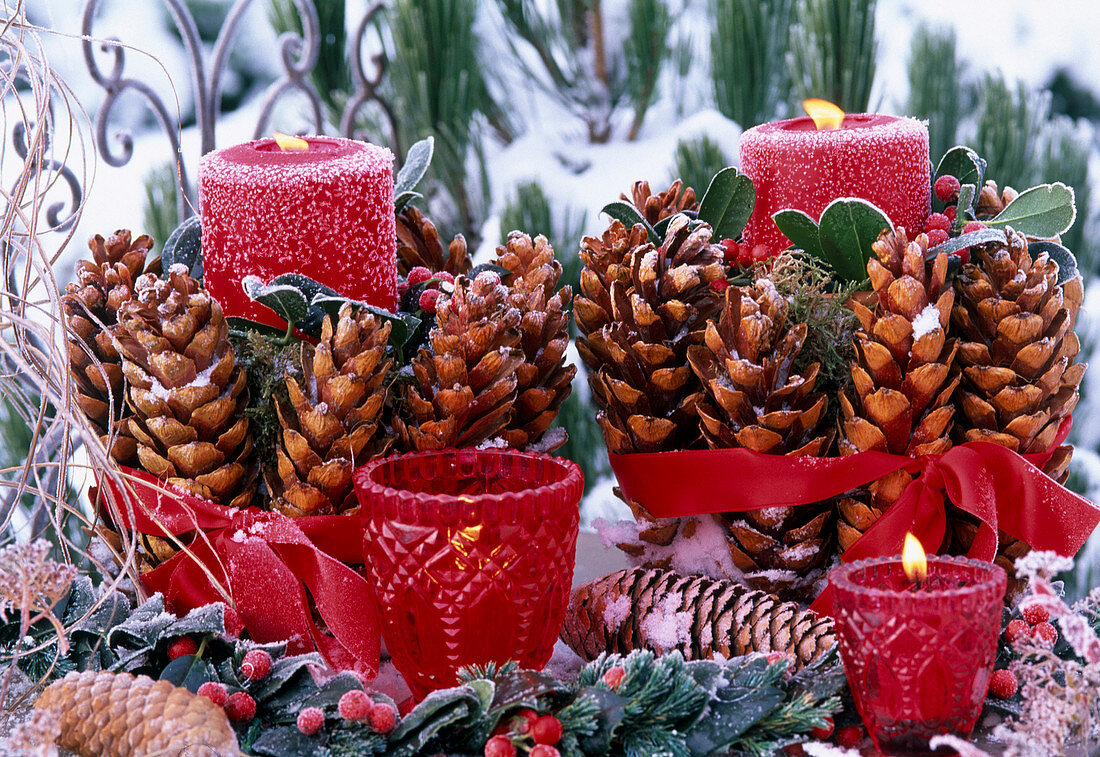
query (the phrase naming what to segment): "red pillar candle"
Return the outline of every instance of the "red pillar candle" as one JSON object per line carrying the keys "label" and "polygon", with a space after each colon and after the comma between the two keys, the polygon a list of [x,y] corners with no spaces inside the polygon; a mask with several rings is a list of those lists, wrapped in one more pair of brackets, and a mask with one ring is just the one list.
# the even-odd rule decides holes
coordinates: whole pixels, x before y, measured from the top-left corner
{"label": "red pillar candle", "polygon": [[306,149],[283,150],[274,139],[256,140],[210,153],[203,158],[199,171],[204,279],[209,292],[221,303],[225,316],[240,316],[277,326],[285,325],[271,311],[248,298],[240,283],[246,275],[255,275],[266,281],[284,273],[303,273],[343,294],[389,310],[396,306],[396,238],[392,171],[393,155],[388,149],[353,140],[308,136]]}
{"label": "red pillar candle", "polygon": [[913,119],[875,114],[846,114],[839,129],[819,130],[809,116],[760,125],[745,132],[740,139],[741,171],[753,180],[756,192],[756,205],[744,232],[744,241],[751,245],[762,244],[773,250],[785,249],[790,243],[771,219],[775,212],[789,208],[804,211],[816,220],[828,204],[839,197],[861,197],[883,210],[895,224],[911,229],[922,229],[930,211],[930,170],[927,126]]}

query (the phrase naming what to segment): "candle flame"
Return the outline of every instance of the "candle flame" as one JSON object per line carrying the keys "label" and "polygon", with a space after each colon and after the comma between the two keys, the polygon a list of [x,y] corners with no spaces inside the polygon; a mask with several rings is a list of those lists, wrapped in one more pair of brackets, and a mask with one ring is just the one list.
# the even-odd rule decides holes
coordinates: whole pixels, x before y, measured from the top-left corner
{"label": "candle flame", "polygon": [[298,137],[289,135],[276,131],[273,135],[277,145],[281,151],[293,151],[291,152],[305,151],[309,149],[309,144],[305,139]]}
{"label": "candle flame", "polygon": [[907,533],[905,539],[902,552],[903,567],[906,575],[911,581],[923,581],[927,575],[927,563],[926,554],[919,540],[911,533]]}
{"label": "candle flame", "polygon": [[802,104],[805,111],[814,121],[817,130],[832,130],[839,129],[842,125],[845,114],[843,110],[834,104],[825,100],[812,98],[803,100]]}

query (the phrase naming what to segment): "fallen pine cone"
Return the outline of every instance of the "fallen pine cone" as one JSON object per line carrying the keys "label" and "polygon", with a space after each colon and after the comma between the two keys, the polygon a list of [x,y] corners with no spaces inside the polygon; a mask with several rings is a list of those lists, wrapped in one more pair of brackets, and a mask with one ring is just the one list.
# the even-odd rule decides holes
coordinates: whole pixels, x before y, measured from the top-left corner
{"label": "fallen pine cone", "polygon": [[671,570],[648,568],[626,569],[582,585],[572,595],[561,637],[580,657],[590,661],[603,652],[624,654],[637,649],[647,649],[659,654],[679,650],[687,660],[776,652],[790,655],[795,670],[817,659],[836,643],[832,619],[735,582],[696,576],[683,576]]}
{"label": "fallen pine cone", "polygon": [[223,710],[208,699],[165,681],[156,681],[148,677],[119,673],[86,671],[82,673],[72,672],[47,687],[34,704],[36,709],[57,711],[61,721],[59,746],[84,757],[149,757],[153,755],[185,755],[192,757],[238,757],[242,755],[235,735]]}

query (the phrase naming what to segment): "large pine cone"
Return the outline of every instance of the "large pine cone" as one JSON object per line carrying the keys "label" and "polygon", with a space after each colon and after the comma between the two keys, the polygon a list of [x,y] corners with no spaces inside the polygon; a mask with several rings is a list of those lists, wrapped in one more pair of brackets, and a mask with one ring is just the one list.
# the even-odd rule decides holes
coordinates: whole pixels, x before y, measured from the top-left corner
{"label": "large pine cone", "polygon": [[569,309],[572,299],[572,288],[568,285],[557,289],[563,270],[546,238],[540,235],[534,239],[521,232],[511,232],[506,245],[497,248],[497,264],[511,272],[508,281],[510,302],[520,313],[521,348],[525,359],[517,368],[517,397],[514,417],[503,435],[509,447],[553,452],[568,440],[563,429],[546,433],[572,389],[572,380],[576,373],[576,365],[566,365],[566,352],[569,341]]}
{"label": "large pine cone", "polygon": [[171,272],[167,282],[147,273],[136,281],[134,297],[120,307],[118,337],[124,359],[124,372],[129,385],[128,402],[134,414],[124,420],[124,433],[136,440],[138,459],[142,468],[161,479],[208,500],[233,507],[248,507],[255,491],[258,468],[252,456],[253,445],[248,418],[243,414],[247,404],[246,375],[236,364],[233,347],[228,340],[228,327],[220,307],[180,266]]}
{"label": "large pine cone", "polygon": [[[802,376],[792,371],[807,336],[807,325],[787,323],[788,302],[768,279],[761,279],[752,287],[731,287],[726,290],[724,311],[718,322],[707,323],[705,343],[688,348],[688,361],[706,389],[708,399],[698,404],[701,430],[711,448],[741,447],[767,454],[821,456],[827,454],[834,432],[825,427],[826,396],[813,390],[821,364],[812,363]],[[718,516],[727,533],[731,556],[747,584],[783,597],[806,598],[831,553],[835,505],[829,501],[795,508],[777,508]]]}
{"label": "large pine cone", "polygon": [[318,345],[302,344],[303,382],[289,376],[285,379],[289,401],[276,403],[281,430],[276,450],[276,465],[265,468],[265,477],[273,499],[273,508],[291,516],[348,512],[357,506],[352,484],[353,470],[386,451],[392,441],[380,422],[388,391],[387,377],[394,362],[385,355],[392,324],[362,310],[356,314],[351,304],[343,305],[334,324],[332,318],[325,319]]}
{"label": "large pine cone", "polygon": [[518,384],[517,369],[524,361],[520,332],[521,314],[511,303],[509,292],[496,273],[483,272],[474,279],[459,277],[455,282],[453,295],[440,296],[436,306],[436,322],[429,335],[429,348],[421,349],[411,362],[412,378],[403,388],[403,405],[394,419],[394,427],[405,450],[434,450],[477,446],[483,443],[504,443],[502,435],[514,418]]}
{"label": "large pine cone", "polygon": [[631,196],[621,195],[622,200],[633,204],[650,225],[654,225],[665,218],[684,211],[698,211],[695,192],[691,187],[684,187],[682,180],[676,179],[665,192],[654,194],[648,181],[636,181],[632,187]]}
{"label": "large pine cone", "polygon": [[405,277],[413,268],[423,266],[434,272],[447,272],[455,276],[469,272],[472,266],[465,239],[462,235],[457,235],[445,250],[435,226],[418,208],[408,204],[396,217],[398,273]]}
{"label": "large pine cone", "polygon": [[[861,324],[855,336],[856,357],[851,366],[852,387],[840,395],[842,413],[839,448],[841,455],[873,450],[902,455],[941,454],[949,448],[954,412],[953,395],[960,378],[954,361],[958,345],[946,335],[955,293],[946,283],[948,256],[942,252],[930,263],[926,262],[928,238],[922,233],[910,241],[904,229],[900,228],[872,244],[876,257],[869,260],[867,268],[877,300],[870,309],[854,299],[850,304]],[[876,481],[869,488],[869,496],[842,497],[839,503],[838,539],[841,550],[847,549],[898,498],[913,476],[901,470]]]}

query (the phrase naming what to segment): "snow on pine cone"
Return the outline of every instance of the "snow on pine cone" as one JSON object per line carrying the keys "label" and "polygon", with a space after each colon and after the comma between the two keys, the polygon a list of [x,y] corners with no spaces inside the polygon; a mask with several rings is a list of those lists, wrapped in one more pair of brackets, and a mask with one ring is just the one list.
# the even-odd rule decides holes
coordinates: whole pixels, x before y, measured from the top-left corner
{"label": "snow on pine cone", "polygon": [[137,441],[137,456],[142,468],[160,479],[213,502],[234,507],[248,507],[256,487],[258,467],[252,455],[253,444],[248,417],[244,415],[247,399],[245,372],[236,364],[234,350],[228,339],[228,326],[219,304],[180,266],[174,266],[167,281],[148,273],[137,279],[133,298],[120,307],[118,339],[124,359],[124,373],[129,384],[128,401],[133,414],[124,420],[123,432]]}
{"label": "snow on pine cone", "polygon": [[[794,365],[809,333],[805,323],[792,324],[787,321],[788,303],[769,279],[761,278],[751,287],[731,287],[726,290],[724,309],[718,322],[707,322],[704,344],[688,347],[687,358],[706,389],[707,398],[698,404],[701,431],[711,448],[743,448],[766,454],[826,456],[835,432],[826,425],[827,397],[814,389],[821,364],[812,362],[801,375],[794,373]],[[830,500],[794,508],[775,508],[716,516],[726,530],[731,558],[749,585],[784,597],[806,599],[832,552],[835,504]]]}
{"label": "snow on pine cone", "polygon": [[[62,301],[68,326],[69,367],[74,387],[73,397],[90,421],[106,446],[121,417],[126,413],[122,360],[114,342],[118,310],[123,303],[131,298],[135,279],[142,274],[153,239],[145,234],[133,239],[130,230],[121,229],[106,238],[98,234],[88,241],[93,259],[77,261],[74,281],[66,286]],[[132,439],[116,435],[110,448],[114,457],[123,464],[132,463],[136,455],[136,445]]]}
{"label": "snow on pine cone", "polygon": [[147,757],[151,755],[193,755],[197,757],[238,757],[243,754],[223,709],[204,696],[199,696],[166,681],[120,673],[86,671],[69,673],[46,688],[35,702],[35,709],[54,710],[62,722],[58,745],[83,757]]}
{"label": "snow on pine cone", "polygon": [[513,420],[518,385],[517,368],[524,361],[520,329],[521,313],[511,304],[508,290],[494,272],[482,272],[472,280],[465,277],[456,278],[453,294],[440,297],[436,309],[436,321],[428,336],[429,348],[422,348],[411,362],[412,375],[403,386],[400,406],[392,421],[403,449],[411,452],[504,443],[501,435]]}
{"label": "snow on pine cone", "polygon": [[[910,241],[903,227],[888,233],[871,245],[875,253],[866,266],[876,298],[871,308],[854,299],[850,304],[860,322],[855,341],[856,358],[851,365],[851,387],[840,394],[841,411],[839,450],[843,455],[872,450],[910,456],[944,453],[951,445],[952,421],[956,410],[951,399],[960,380],[955,360],[957,350],[956,339],[946,337],[955,293],[947,284],[948,256],[942,252],[927,263],[928,236],[920,234]],[[881,515],[911,482],[913,475],[901,470],[871,483],[867,492],[838,499],[838,541],[841,551],[848,549]]]}
{"label": "snow on pine cone", "polygon": [[659,654],[678,650],[689,660],[775,652],[790,655],[795,670],[810,663],[836,645],[833,620],[737,582],[682,575],[672,571],[654,568],[634,568],[617,572],[587,583],[575,590],[568,606],[561,639],[582,658],[590,661],[604,652],[625,654],[636,649],[647,649]]}
{"label": "snow on pine cone", "polygon": [[460,234],[444,249],[436,227],[420,210],[411,205],[406,205],[396,216],[397,251],[398,273],[405,278],[414,267],[424,267],[433,272],[446,272],[456,276],[468,273],[472,265],[464,237]]}
{"label": "snow on pine cone", "polygon": [[351,477],[356,468],[389,449],[392,439],[380,421],[388,391],[386,380],[394,361],[385,354],[392,325],[363,309],[356,312],[351,304],[344,304],[335,319],[326,316],[317,346],[302,342],[302,384],[289,375],[285,380],[289,401],[275,403],[280,425],[275,466],[265,466],[265,479],[272,496],[272,508],[291,516],[341,513],[357,507]]}
{"label": "snow on pine cone", "polygon": [[[1010,229],[1006,231],[1007,245],[996,242],[972,248],[971,262],[963,266],[955,280],[956,299],[952,314],[953,325],[959,336],[959,357],[963,378],[956,400],[960,418],[955,422],[958,442],[976,440],[997,443],[1023,454],[1047,451],[1053,444],[1060,425],[1077,404],[1085,364],[1075,362],[1081,345],[1072,328],[1084,294],[1079,276],[1057,285],[1058,265],[1043,252],[1032,258],[1025,236]],[[978,528],[972,518],[954,510],[952,524],[959,551],[968,549]],[[1029,550],[1026,545],[1003,534],[997,560],[1013,576],[1012,563]],[[1043,470],[1060,483],[1067,478],[1072,446],[1060,446]]]}
{"label": "snow on pine cone", "polygon": [[503,436],[509,447],[553,452],[567,441],[564,429],[548,430],[571,391],[576,365],[566,365],[566,352],[569,341],[569,309],[572,299],[572,288],[567,285],[557,289],[563,268],[555,258],[553,249],[543,235],[533,239],[525,233],[513,231],[509,236],[506,244],[497,248],[497,264],[511,272],[507,280],[510,301],[521,314],[519,328],[524,361],[516,367],[518,385],[514,416]]}

